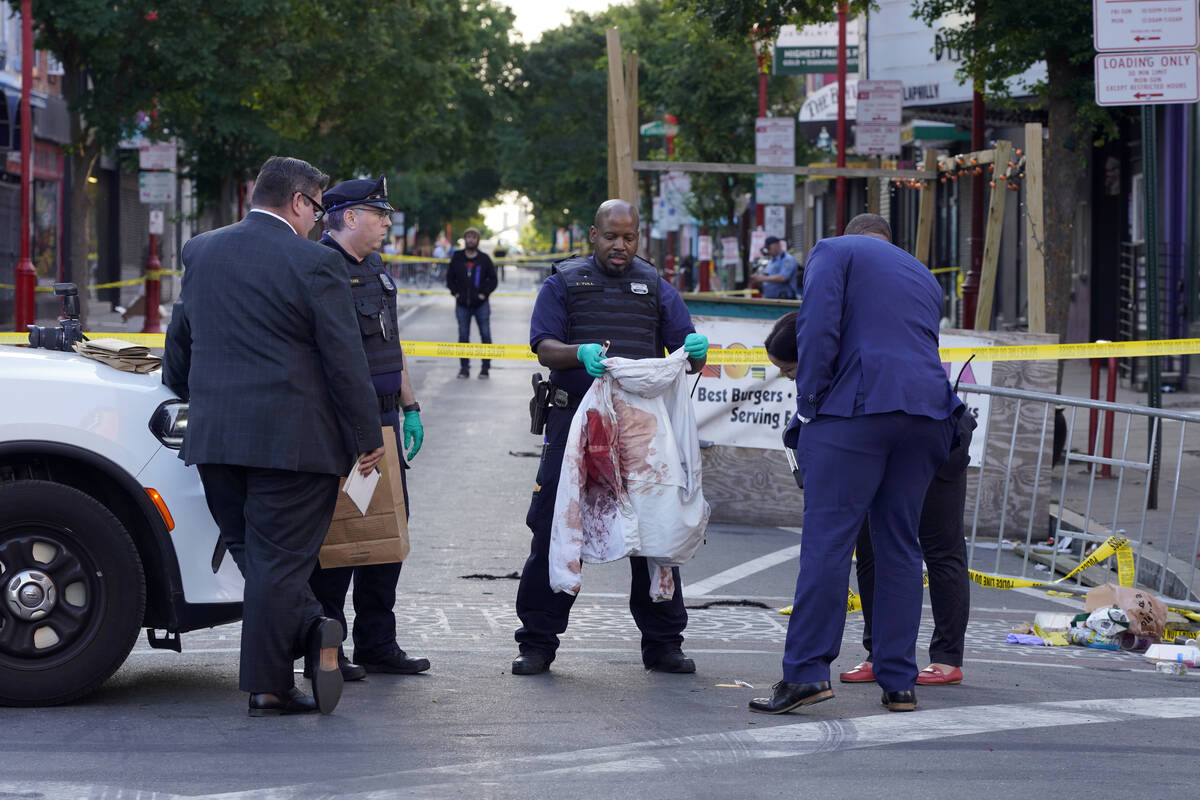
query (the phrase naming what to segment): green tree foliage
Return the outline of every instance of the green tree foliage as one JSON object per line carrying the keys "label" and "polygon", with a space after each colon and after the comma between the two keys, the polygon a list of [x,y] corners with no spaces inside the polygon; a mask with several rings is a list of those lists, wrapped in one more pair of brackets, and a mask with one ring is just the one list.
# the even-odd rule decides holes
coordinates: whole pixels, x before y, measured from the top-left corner
{"label": "green tree foliage", "polygon": [[[1115,116],[1093,104],[1091,4],[1072,0],[1049,0],[1041,3],[1009,4],[987,0],[915,0],[914,16],[931,25],[948,14],[963,14],[968,21],[960,27],[941,30],[948,46],[962,52],[961,81],[977,83],[989,103],[1009,103],[1008,81],[1039,62],[1046,62],[1047,80],[1029,88],[1046,111],[1048,139],[1045,148],[1045,196],[1055,200],[1045,203],[1045,234],[1042,244],[1046,264],[1047,330],[1064,334],[1072,286],[1072,227],[1077,198],[1086,193],[1086,161],[1092,142],[1115,134]],[[737,38],[751,33],[755,22],[773,26],[787,23],[802,24],[830,19],[837,7],[834,3],[809,0],[683,0],[720,35]],[[869,2],[851,3],[851,10],[869,10]]]}
{"label": "green tree foliage", "polygon": [[[671,112],[678,118],[675,159],[751,163],[754,156],[754,122],[757,112],[757,60],[751,41],[719,40],[683,6],[669,0],[637,0],[628,6],[616,6],[596,15],[574,13],[570,24],[547,32],[523,54],[514,95],[516,107],[511,125],[504,132],[506,184],[526,194],[534,204],[535,216],[543,233],[562,223],[577,222],[586,228],[607,187],[606,70],[605,28],[618,27],[624,51],[635,50],[639,58],[639,120],[645,122]],[[694,176],[694,214],[706,224],[732,220],[738,196],[754,189],[751,176]],[[796,78],[771,79],[772,114],[794,114],[801,101]],[[662,140],[641,137],[640,150],[643,155],[663,156]],[[643,190],[651,186],[643,176]]]}

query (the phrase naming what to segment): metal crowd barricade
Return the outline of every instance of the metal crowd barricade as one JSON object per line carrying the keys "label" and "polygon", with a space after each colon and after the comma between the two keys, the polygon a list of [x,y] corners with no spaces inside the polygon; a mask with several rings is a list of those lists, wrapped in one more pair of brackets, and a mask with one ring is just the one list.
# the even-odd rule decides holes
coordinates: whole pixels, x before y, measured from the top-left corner
{"label": "metal crowd barricade", "polygon": [[[1013,420],[1011,435],[984,435],[982,464],[973,463],[967,479],[975,497],[968,499],[968,567],[1004,577],[1052,582],[1085,557],[1088,543],[1100,544],[1115,534],[1129,538],[1135,557],[1135,584],[1151,590],[1174,607],[1200,611],[1197,561],[1200,556],[1200,470],[1184,470],[1184,460],[1198,454],[1184,448],[1190,424],[1194,435],[1200,435],[1200,414],[997,387],[961,384],[960,394],[992,397],[991,422],[1000,413]],[[1085,443],[1073,450],[1077,421],[1086,428],[1088,414],[1078,415],[1079,411],[1099,410],[1106,437],[1115,432],[1121,440],[1112,457],[1098,455]],[[1061,464],[1053,465],[1055,409],[1060,409],[1067,428]],[[996,497],[999,491],[998,521],[980,517],[983,496]],[[1086,594],[1082,573],[1053,587],[1071,594]],[[1016,455],[1019,430],[1038,445],[1023,463]],[[1019,475],[1022,490],[1031,487],[1028,503],[1014,501],[1014,475]],[[1074,563],[1062,564],[1072,551],[1062,549],[1067,538],[1082,544]],[[1086,571],[1111,570],[1110,581],[1117,582],[1115,558]],[[1012,516],[1027,516],[1020,530],[1013,531]],[[1170,501],[1156,508],[1155,493]],[[1040,573],[1031,561],[1043,564],[1048,570]],[[1016,541],[1005,540],[1008,533],[1016,532]],[[1040,416],[1028,412],[1041,404]],[[1111,469],[1109,478],[1096,465]],[[986,433],[982,424],[976,435]],[[987,558],[994,546],[995,558]]]}

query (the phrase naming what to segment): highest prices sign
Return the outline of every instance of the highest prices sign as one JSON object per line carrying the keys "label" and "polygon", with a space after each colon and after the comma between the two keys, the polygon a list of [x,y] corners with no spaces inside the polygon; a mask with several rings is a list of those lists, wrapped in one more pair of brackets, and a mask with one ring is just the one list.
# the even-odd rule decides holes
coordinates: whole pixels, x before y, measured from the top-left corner
{"label": "highest prices sign", "polygon": [[1096,104],[1103,106],[1192,103],[1200,100],[1200,60],[1196,51],[1099,54],[1094,61]]}

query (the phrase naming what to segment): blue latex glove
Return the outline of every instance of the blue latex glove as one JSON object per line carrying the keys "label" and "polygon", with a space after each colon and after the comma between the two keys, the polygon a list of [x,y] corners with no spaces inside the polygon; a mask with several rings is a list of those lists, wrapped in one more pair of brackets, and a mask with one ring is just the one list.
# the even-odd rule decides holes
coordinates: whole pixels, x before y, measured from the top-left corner
{"label": "blue latex glove", "polygon": [[411,461],[420,450],[423,440],[423,428],[418,411],[409,411],[404,413],[404,419],[402,428],[404,445],[407,450],[406,460]]}
{"label": "blue latex glove", "polygon": [[709,341],[707,337],[701,334],[695,333],[691,333],[686,336],[683,347],[691,359],[699,360],[706,356],[709,346]]}
{"label": "blue latex glove", "polygon": [[577,354],[577,358],[583,365],[588,373],[594,377],[600,377],[605,373],[606,368],[602,361],[601,351],[602,349],[601,345],[596,343],[589,343],[578,346]]}

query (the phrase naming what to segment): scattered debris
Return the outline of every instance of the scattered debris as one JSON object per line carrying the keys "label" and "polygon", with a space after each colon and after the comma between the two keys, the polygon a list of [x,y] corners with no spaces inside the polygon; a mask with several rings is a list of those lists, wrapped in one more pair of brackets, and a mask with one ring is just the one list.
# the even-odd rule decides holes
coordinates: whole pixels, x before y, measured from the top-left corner
{"label": "scattered debris", "polygon": [[767,609],[771,607],[766,604],[759,601],[741,599],[739,600],[714,600],[699,604],[684,606],[690,610],[700,610],[707,609],[718,606],[741,607],[749,607]]}
{"label": "scattered debris", "polygon": [[458,576],[462,579],[493,580],[509,579],[514,580],[520,580],[520,573],[516,571],[503,575],[497,575],[480,573]]}

